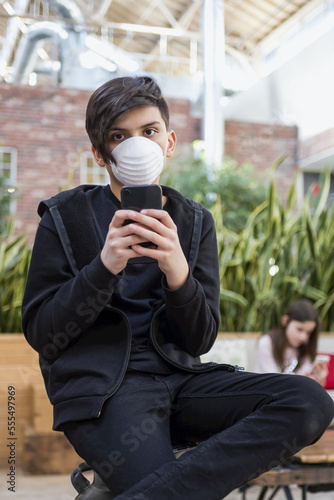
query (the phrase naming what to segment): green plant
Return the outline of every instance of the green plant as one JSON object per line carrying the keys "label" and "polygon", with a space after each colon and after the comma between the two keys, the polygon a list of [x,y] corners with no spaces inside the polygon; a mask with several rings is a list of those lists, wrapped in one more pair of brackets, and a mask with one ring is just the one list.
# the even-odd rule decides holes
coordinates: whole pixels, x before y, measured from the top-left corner
{"label": "green plant", "polygon": [[221,329],[227,331],[266,331],[278,322],[286,305],[301,296],[311,299],[319,310],[322,330],[334,331],[334,228],[333,209],[327,205],[330,183],[330,172],[328,168],[323,177],[318,196],[308,195],[299,209],[296,200],[296,178],[290,189],[285,206],[279,198],[272,177],[265,201],[258,206],[249,217],[244,229],[238,234],[228,229],[224,224],[219,200],[211,207],[216,224],[220,265],[221,293],[220,307],[221,317]]}
{"label": "green plant", "polygon": [[3,233],[0,245],[0,308],[1,312],[0,327],[0,333],[22,332],[21,323],[21,307],[31,254],[31,251],[25,239],[24,235],[14,238],[13,235],[14,221],[12,219],[7,222],[6,228]]}
{"label": "green plant", "polygon": [[[0,178],[0,191],[3,195],[0,205],[0,232],[1,236],[0,251],[0,310],[1,314],[0,323],[0,333],[22,332],[21,321],[21,308],[29,267],[31,255],[31,249],[24,234],[17,236],[14,233],[14,218],[9,216],[10,210],[10,203],[13,199],[13,195],[8,192],[6,180]],[[77,153],[75,160],[69,168],[66,180],[64,185],[59,185],[58,190],[70,189],[74,173],[78,163],[79,153]]]}
{"label": "green plant", "polygon": [[221,211],[224,215],[224,226],[233,231],[238,232],[242,230],[250,214],[265,198],[265,189],[266,183],[258,180],[254,174],[253,167],[249,164],[237,165],[235,161],[228,159],[219,167],[215,169],[213,176],[209,178],[205,162],[201,159],[176,157],[170,159],[161,177],[161,183],[175,188],[188,198],[195,199],[209,209],[219,204]]}

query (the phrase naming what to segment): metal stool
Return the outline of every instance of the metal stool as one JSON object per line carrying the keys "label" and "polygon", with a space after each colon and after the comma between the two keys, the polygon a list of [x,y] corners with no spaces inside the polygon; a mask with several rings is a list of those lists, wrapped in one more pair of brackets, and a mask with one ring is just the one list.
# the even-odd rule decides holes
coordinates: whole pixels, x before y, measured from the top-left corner
{"label": "metal stool", "polygon": [[99,475],[94,471],[94,477],[92,483],[85,477],[84,473],[88,471],[92,471],[91,467],[83,461],[72,473],[71,476],[71,481],[73,486],[78,493],[75,500],[110,500],[114,498],[113,494],[112,494]]}

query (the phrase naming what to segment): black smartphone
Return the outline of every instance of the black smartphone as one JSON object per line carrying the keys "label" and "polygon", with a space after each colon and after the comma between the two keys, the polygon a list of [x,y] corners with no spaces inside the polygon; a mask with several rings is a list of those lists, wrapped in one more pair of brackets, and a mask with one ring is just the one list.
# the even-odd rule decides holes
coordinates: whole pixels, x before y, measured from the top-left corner
{"label": "black smartphone", "polygon": [[[156,184],[151,185],[123,186],[121,190],[121,205],[122,209],[131,209],[137,211],[147,208],[162,209],[162,190],[161,186]],[[153,244],[150,242],[145,242],[140,245],[147,247]],[[131,220],[125,220],[124,225],[128,224],[132,222]]]}
{"label": "black smartphone", "polygon": [[156,184],[150,185],[123,186],[121,190],[121,205],[123,209],[132,209],[138,211],[142,209],[147,208],[162,209],[162,190],[161,186]]}

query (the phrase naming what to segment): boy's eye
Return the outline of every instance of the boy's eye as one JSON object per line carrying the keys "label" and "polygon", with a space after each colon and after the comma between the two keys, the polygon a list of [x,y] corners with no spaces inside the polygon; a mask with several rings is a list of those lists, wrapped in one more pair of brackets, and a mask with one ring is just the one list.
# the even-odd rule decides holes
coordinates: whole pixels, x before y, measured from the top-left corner
{"label": "boy's eye", "polygon": [[155,134],[157,132],[153,129],[149,129],[145,130],[145,135],[147,136],[151,136]]}
{"label": "boy's eye", "polygon": [[125,136],[121,133],[117,133],[113,135],[112,134],[111,140],[119,141],[123,139],[124,137]]}

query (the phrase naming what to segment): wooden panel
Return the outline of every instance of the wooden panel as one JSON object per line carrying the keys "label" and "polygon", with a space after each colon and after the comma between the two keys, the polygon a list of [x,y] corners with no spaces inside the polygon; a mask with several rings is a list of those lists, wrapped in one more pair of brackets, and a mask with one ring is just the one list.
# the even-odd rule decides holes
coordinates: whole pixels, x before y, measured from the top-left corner
{"label": "wooden panel", "polygon": [[334,483],[334,467],[318,466],[303,466],[305,467],[291,468],[284,468],[274,469],[260,476],[249,483],[249,484],[254,485],[266,486],[270,487],[277,486],[286,486],[294,484],[301,485],[329,484]]}
{"label": "wooden panel", "polygon": [[32,389],[33,397],[32,395],[33,407],[33,421],[32,425],[35,432],[40,433],[47,433],[52,430],[53,418],[53,408],[47,396],[45,387],[43,383],[33,385]]}
{"label": "wooden panel", "polygon": [[69,473],[76,468],[79,463],[83,461],[76,453],[71,445],[62,433],[58,432],[53,432],[48,434],[38,434],[34,433],[25,435],[24,439],[23,468],[24,472],[30,474],[62,474]]}
{"label": "wooden panel", "polygon": [[294,460],[301,463],[297,464],[293,463],[288,467],[277,467],[263,474],[248,484],[272,487],[275,486],[286,486],[294,484],[301,485],[307,485],[330,484],[334,483],[334,430],[329,429],[324,434],[320,440],[316,443],[303,449],[294,456]]}
{"label": "wooden panel", "polygon": [[5,441],[0,443],[0,467],[6,466],[8,458],[8,449],[6,445],[7,438],[10,437],[8,431],[8,387],[15,387],[15,430],[17,458],[19,465],[22,459],[23,447],[23,442],[25,429],[33,425],[33,400],[32,388],[33,384],[43,384],[43,381],[39,366],[37,353],[31,347],[22,334],[0,334],[0,434]]}
{"label": "wooden panel", "polygon": [[329,428],[324,434],[317,443],[306,447],[295,455],[296,461],[307,464],[334,463],[334,430]]}

